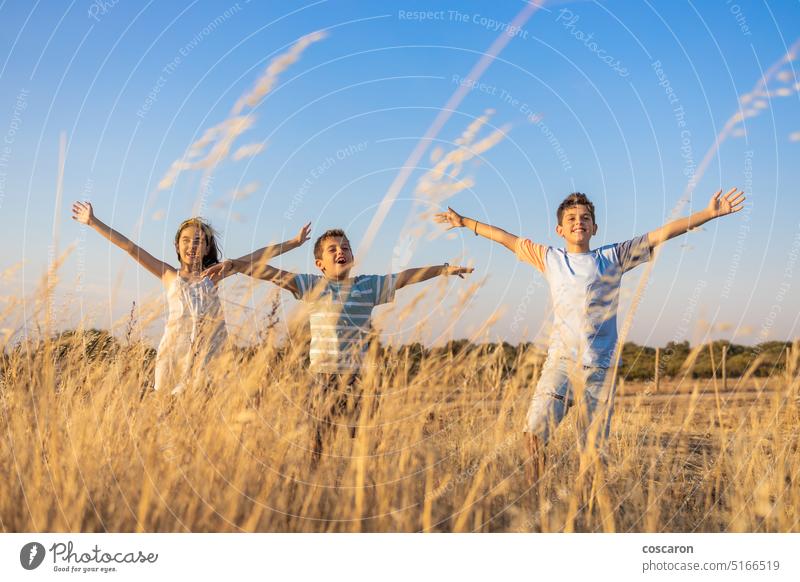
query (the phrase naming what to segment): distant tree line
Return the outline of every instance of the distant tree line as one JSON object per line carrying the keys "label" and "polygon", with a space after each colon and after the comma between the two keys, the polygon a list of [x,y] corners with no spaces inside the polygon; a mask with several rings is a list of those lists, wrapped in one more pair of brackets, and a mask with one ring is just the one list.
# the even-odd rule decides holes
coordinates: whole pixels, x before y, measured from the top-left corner
{"label": "distant tree line", "polygon": [[[726,340],[719,340],[701,346],[689,371],[682,369],[693,350],[688,341],[668,343],[659,350],[659,373],[662,378],[682,376],[685,372],[690,378],[712,378],[715,370],[718,377],[721,373],[723,346],[727,346],[726,371],[729,378],[743,376],[755,362],[759,360],[753,371],[753,376],[762,377],[785,371],[787,351],[793,342],[772,341],[750,346],[730,343]],[[488,353],[494,353],[501,349],[507,370],[512,374],[518,365],[538,356],[540,360],[546,355],[530,343],[521,343],[515,346],[507,343],[474,344],[464,339],[451,341],[441,347],[427,348],[417,342],[393,350],[418,362],[424,357],[450,356],[467,356],[478,350]],[[656,348],[627,342],[623,345],[620,377],[630,380],[652,380],[655,374]]]}
{"label": "distant tree line", "polygon": [[[692,349],[688,341],[668,343],[659,350],[659,373],[662,378],[681,376],[685,373],[691,378],[711,378],[715,370],[718,377],[721,373],[723,346],[727,347],[726,369],[728,377],[740,377],[758,360],[752,375],[761,377],[785,371],[788,350],[793,342],[771,341],[752,346],[733,344],[725,340],[719,340],[702,346],[689,370],[683,370]],[[520,365],[529,365],[543,362],[545,354],[530,343],[510,344],[506,342],[475,344],[466,339],[451,340],[442,346],[427,347],[417,342],[400,346],[379,346],[378,358],[401,360],[411,376],[415,375],[423,359],[432,358],[456,361],[462,358],[492,356],[499,358],[504,374],[513,375]],[[51,345],[55,359],[78,356],[91,360],[137,356],[149,364],[154,360],[155,350],[140,340],[132,340],[129,334],[120,340],[105,330],[90,329],[85,331],[71,330],[58,334]],[[656,348],[626,342],[623,347],[620,377],[630,380],[652,380],[655,374]],[[39,349],[29,344],[17,344],[0,355],[0,373],[5,368],[10,358],[24,350]],[[262,345],[237,348],[243,361],[253,357],[262,350]],[[287,347],[277,347],[273,351],[278,360],[286,354]],[[302,343],[307,350],[308,341]]]}

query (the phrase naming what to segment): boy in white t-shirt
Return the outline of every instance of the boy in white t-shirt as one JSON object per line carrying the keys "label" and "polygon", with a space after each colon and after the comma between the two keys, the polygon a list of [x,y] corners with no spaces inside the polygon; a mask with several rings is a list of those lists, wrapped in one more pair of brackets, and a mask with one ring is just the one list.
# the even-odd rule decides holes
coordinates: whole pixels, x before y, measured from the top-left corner
{"label": "boy in white t-shirt", "polygon": [[558,207],[556,232],[567,243],[565,248],[548,247],[513,235],[501,229],[460,215],[451,208],[435,217],[436,222],[449,224],[449,228],[463,227],[503,245],[543,274],[549,285],[554,317],[548,355],[528,411],[525,430],[531,459],[531,480],[536,481],[545,468],[544,446],[553,430],[561,421],[575,400],[580,401],[581,440],[586,443],[590,434],[601,440],[607,437],[613,408],[611,382],[606,382],[607,371],[613,366],[617,335],[617,313],[619,290],[622,274],[649,260],[654,247],[710,220],[742,210],[745,199],[744,193],[734,188],[723,196],[721,190],[714,194],[706,208],[687,217],[673,221],[649,233],[621,243],[590,249],[590,240],[597,232],[594,206],[584,193],[571,193]]}

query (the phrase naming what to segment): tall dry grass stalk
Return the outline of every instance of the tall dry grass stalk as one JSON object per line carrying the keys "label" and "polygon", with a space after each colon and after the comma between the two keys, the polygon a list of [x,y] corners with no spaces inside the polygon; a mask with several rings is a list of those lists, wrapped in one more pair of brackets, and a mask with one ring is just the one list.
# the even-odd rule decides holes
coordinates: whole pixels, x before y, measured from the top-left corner
{"label": "tall dry grass stalk", "polygon": [[[317,467],[311,468],[312,421],[304,404],[311,385],[306,363],[307,343],[302,326],[283,339],[271,333],[258,347],[229,353],[199,375],[196,384],[180,396],[152,392],[152,353],[137,341],[99,343],[85,331],[62,337],[4,343],[0,381],[0,469],[7,477],[0,498],[0,527],[7,531],[800,531],[800,477],[797,343],[786,370],[767,378],[764,389],[745,398],[719,400],[696,382],[692,394],[647,397],[633,389],[618,399],[610,438],[604,455],[577,446],[574,412],[548,444],[548,469],[533,489],[523,478],[526,459],[521,427],[541,364],[541,353],[528,352],[509,363],[501,347],[481,347],[460,352],[433,351],[415,363],[401,346],[372,347],[374,366],[363,376],[364,403],[355,440],[343,429],[336,432]],[[750,379],[730,380],[734,392]],[[402,325],[401,316],[385,318]]]}

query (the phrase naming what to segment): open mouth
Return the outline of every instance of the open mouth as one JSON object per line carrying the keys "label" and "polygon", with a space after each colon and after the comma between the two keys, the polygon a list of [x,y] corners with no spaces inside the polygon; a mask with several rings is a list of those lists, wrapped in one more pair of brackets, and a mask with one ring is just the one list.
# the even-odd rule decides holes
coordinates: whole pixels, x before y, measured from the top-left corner
{"label": "open mouth", "polygon": [[341,265],[343,265],[347,263],[347,259],[345,257],[341,257],[337,259],[336,259],[335,263]]}

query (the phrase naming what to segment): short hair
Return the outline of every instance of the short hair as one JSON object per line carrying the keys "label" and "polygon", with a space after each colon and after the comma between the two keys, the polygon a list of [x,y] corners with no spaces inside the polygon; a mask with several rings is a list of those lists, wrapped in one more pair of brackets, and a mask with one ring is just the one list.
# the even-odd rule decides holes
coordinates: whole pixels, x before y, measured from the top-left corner
{"label": "short hair", "polygon": [[205,269],[220,262],[221,251],[217,238],[217,233],[207,221],[200,217],[192,217],[182,222],[176,233],[174,242],[180,263],[180,255],[177,251],[181,233],[186,228],[193,226],[200,229],[204,234],[207,246],[205,255],[202,259],[202,267]]}
{"label": "short hair", "polygon": [[564,213],[567,209],[582,205],[588,208],[593,222],[596,223],[594,205],[584,193],[577,192],[573,192],[566,197],[560,204],[557,211],[557,218],[558,224],[561,224]]}
{"label": "short hair", "polygon": [[341,229],[329,229],[319,236],[315,242],[314,247],[314,255],[315,259],[322,259],[322,247],[325,240],[329,238],[342,238],[347,239],[345,232]]}

